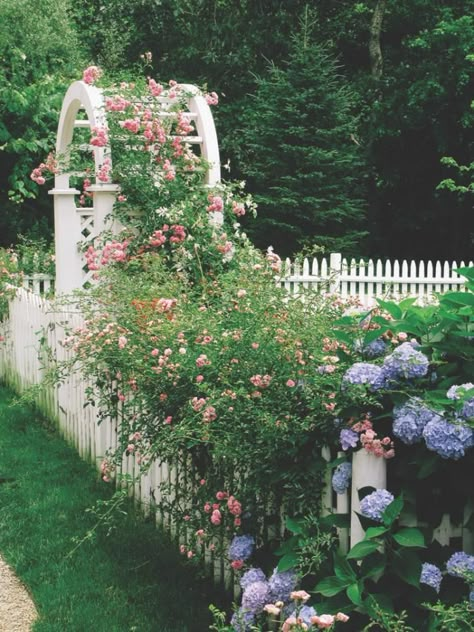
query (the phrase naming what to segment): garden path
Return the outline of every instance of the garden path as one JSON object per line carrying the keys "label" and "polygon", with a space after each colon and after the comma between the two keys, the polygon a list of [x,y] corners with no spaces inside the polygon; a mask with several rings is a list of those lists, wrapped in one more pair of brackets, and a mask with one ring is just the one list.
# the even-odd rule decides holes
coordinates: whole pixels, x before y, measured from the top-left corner
{"label": "garden path", "polygon": [[0,632],[29,632],[32,624],[37,617],[36,609],[27,591],[8,565],[0,558]]}

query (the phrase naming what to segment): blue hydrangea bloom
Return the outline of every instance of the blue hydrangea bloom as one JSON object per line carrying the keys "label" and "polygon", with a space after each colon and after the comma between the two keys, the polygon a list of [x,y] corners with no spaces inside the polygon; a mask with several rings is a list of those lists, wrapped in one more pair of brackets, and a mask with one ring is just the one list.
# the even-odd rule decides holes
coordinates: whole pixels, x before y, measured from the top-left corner
{"label": "blue hydrangea bloom", "polygon": [[242,576],[240,580],[240,585],[243,590],[250,584],[256,582],[262,582],[266,581],[266,576],[262,569],[258,568],[251,568],[245,572]]}
{"label": "blue hydrangea bloom", "polygon": [[268,581],[258,581],[250,584],[245,588],[242,598],[242,608],[247,611],[253,614],[258,614],[263,611],[264,606],[271,601],[270,592],[270,587]]}
{"label": "blue hydrangea bloom", "polygon": [[255,622],[255,615],[251,612],[245,611],[242,607],[232,616],[231,623],[232,628],[236,632],[249,632],[254,624]]}
{"label": "blue hydrangea bloom", "polygon": [[351,429],[343,429],[340,433],[340,442],[343,451],[347,450],[352,447],[356,447],[359,439],[359,434]]}
{"label": "blue hydrangea bloom", "polygon": [[395,406],[393,413],[394,420],[393,425],[393,434],[407,445],[411,445],[421,440],[423,436],[423,431],[427,423],[431,421],[442,421],[441,416],[423,405],[422,399],[415,398],[399,406]]}
{"label": "blue hydrangea bloom", "polygon": [[361,340],[357,340],[354,345],[354,349],[359,352],[365,357],[371,359],[379,357],[385,354],[388,348],[387,344],[382,338],[378,338],[365,345],[363,343]]}
{"label": "blue hydrangea bloom", "polygon": [[271,602],[281,601],[285,603],[290,600],[290,593],[295,589],[297,582],[297,574],[292,570],[279,572],[275,568],[269,580],[271,598]]}
{"label": "blue hydrangea bloom", "polygon": [[[461,385],[454,385],[448,390],[447,395],[448,399],[456,400],[461,399],[466,392],[474,388],[474,384],[470,383],[466,383]],[[462,408],[459,414],[466,419],[474,418],[474,398],[470,398],[465,400]]]}
{"label": "blue hydrangea bloom", "polygon": [[442,458],[458,460],[464,456],[466,450],[473,445],[474,437],[474,430],[461,423],[452,423],[442,419],[437,420],[435,419],[427,423],[423,431],[423,435],[427,448],[439,454]]}
{"label": "blue hydrangea bloom", "polygon": [[394,500],[394,496],[388,491],[384,489],[378,489],[364,497],[360,503],[360,513],[365,516],[377,522],[382,522],[382,515],[387,506]]}
{"label": "blue hydrangea bloom", "polygon": [[[298,616],[307,627],[312,629],[311,618],[312,617],[317,615],[317,611],[311,606],[304,605],[299,609]],[[294,608],[288,612],[288,617],[296,617],[296,609]]]}
{"label": "blue hydrangea bloom", "polygon": [[253,554],[255,543],[253,536],[247,535],[243,535],[241,536],[235,536],[232,541],[229,547],[228,552],[229,558],[232,560],[245,560],[249,558]]}
{"label": "blue hydrangea bloom", "polygon": [[344,494],[349,486],[350,481],[352,473],[352,464],[348,462],[344,462],[337,466],[333,474],[332,479],[332,487],[334,491],[338,494]]}
{"label": "blue hydrangea bloom", "polygon": [[446,564],[447,571],[451,576],[457,577],[464,578],[466,574],[470,573],[470,574],[474,573],[474,556],[467,554],[464,552],[455,552],[449,559]]}
{"label": "blue hydrangea bloom", "polygon": [[430,586],[439,594],[442,578],[442,572],[436,565],[428,563],[423,563],[420,578],[420,583],[426,584]]}
{"label": "blue hydrangea bloom", "polygon": [[414,348],[410,342],[405,342],[398,347],[388,356],[384,359],[383,368],[383,373],[386,379],[395,381],[401,378],[409,379],[422,377],[426,375],[428,371],[429,361],[427,357],[422,353]]}
{"label": "blue hydrangea bloom", "polygon": [[354,364],[347,370],[342,379],[342,388],[347,387],[347,385],[366,385],[368,386],[373,390],[381,389],[384,384],[384,375],[381,367],[370,363],[360,362]]}

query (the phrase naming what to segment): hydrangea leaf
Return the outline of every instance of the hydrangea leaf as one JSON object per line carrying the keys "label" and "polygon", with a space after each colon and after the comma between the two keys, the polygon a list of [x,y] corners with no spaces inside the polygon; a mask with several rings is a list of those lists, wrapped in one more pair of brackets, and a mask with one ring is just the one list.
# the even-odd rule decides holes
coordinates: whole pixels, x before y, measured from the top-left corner
{"label": "hydrangea leaf", "polygon": [[377,542],[371,541],[367,541],[363,540],[353,546],[347,555],[347,559],[361,559],[372,553],[376,551],[379,545]]}
{"label": "hydrangea leaf", "polygon": [[322,580],[317,584],[315,588],[315,592],[319,593],[327,597],[333,596],[339,593],[352,584],[352,579],[346,580],[341,579],[335,576],[331,576]]}
{"label": "hydrangea leaf", "polygon": [[362,605],[362,600],[363,582],[355,582],[346,589],[346,593],[348,597],[354,604],[358,605]]}
{"label": "hydrangea leaf", "polygon": [[421,573],[422,564],[416,553],[406,549],[403,549],[399,551],[395,551],[392,563],[393,571],[405,582],[419,589],[419,581]]}
{"label": "hydrangea leaf", "polygon": [[381,526],[377,526],[379,527],[370,527],[366,530],[365,537],[366,541],[380,536],[387,532],[389,530],[387,527]]}
{"label": "hydrangea leaf", "polygon": [[387,506],[382,515],[383,522],[388,527],[392,525],[399,516],[402,510],[404,505],[403,496],[401,495],[396,498]]}
{"label": "hydrangea leaf", "polygon": [[405,547],[425,547],[425,541],[423,533],[419,529],[406,527],[401,529],[396,533],[393,536],[396,542]]}
{"label": "hydrangea leaf", "polygon": [[342,580],[345,580],[354,582],[357,577],[355,572],[347,560],[339,554],[335,553],[334,556],[334,571],[337,577]]}
{"label": "hydrangea leaf", "polygon": [[280,560],[278,564],[277,568],[279,572],[283,572],[296,567],[298,563],[299,559],[296,553],[292,552],[284,555]]}
{"label": "hydrangea leaf", "polygon": [[360,573],[362,577],[367,578],[380,575],[384,572],[386,565],[386,556],[379,552],[377,552],[372,555],[363,559],[360,569]]}

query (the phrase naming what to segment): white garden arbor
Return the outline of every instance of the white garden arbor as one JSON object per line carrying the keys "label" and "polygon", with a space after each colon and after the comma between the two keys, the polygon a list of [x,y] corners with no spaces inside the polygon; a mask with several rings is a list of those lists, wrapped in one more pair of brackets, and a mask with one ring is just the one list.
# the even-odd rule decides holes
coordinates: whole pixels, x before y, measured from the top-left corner
{"label": "white garden arbor", "polygon": [[[50,192],[54,197],[55,247],[56,257],[56,292],[64,294],[82,287],[91,280],[92,273],[87,269],[81,247],[90,242],[105,229],[118,230],[117,224],[113,225],[109,219],[119,188],[114,182],[94,182],[87,190],[93,194],[93,207],[78,206],[76,199],[82,192],[70,186],[70,177],[74,174],[65,172],[55,176],[55,188]],[[104,95],[101,89],[81,81],[76,81],[69,87],[64,98],[59,121],[56,146],[56,154],[67,158],[74,140],[74,131],[81,128],[92,129],[96,127],[104,128],[107,124]],[[181,139],[195,148],[209,165],[205,178],[205,184],[211,187],[220,181],[220,164],[218,140],[211,110],[205,99],[195,86],[181,84],[181,93],[188,95],[184,106],[180,105],[187,118],[194,122],[195,133]],[[91,182],[106,159],[113,160],[110,147],[91,147],[93,159]],[[177,116],[172,107],[177,104],[177,99],[165,96],[151,97],[159,105],[158,116],[164,118]]]}

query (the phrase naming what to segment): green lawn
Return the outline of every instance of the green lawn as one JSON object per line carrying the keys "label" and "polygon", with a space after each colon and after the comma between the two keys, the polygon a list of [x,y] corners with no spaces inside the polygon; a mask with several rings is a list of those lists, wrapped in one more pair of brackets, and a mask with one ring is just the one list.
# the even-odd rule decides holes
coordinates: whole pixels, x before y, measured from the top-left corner
{"label": "green lawn", "polygon": [[173,546],[152,524],[132,516],[108,537],[103,534],[79,547],[72,557],[67,556],[74,546],[73,537],[83,537],[95,523],[93,515],[84,511],[100,499],[109,497],[114,490],[100,481],[92,468],[81,461],[74,451],[33,411],[19,406],[11,407],[12,393],[0,385],[0,552],[28,587],[38,608],[40,618],[33,628],[35,632],[131,632],[204,632],[208,627],[208,601],[215,601],[208,586],[194,578],[190,569],[182,566]]}

